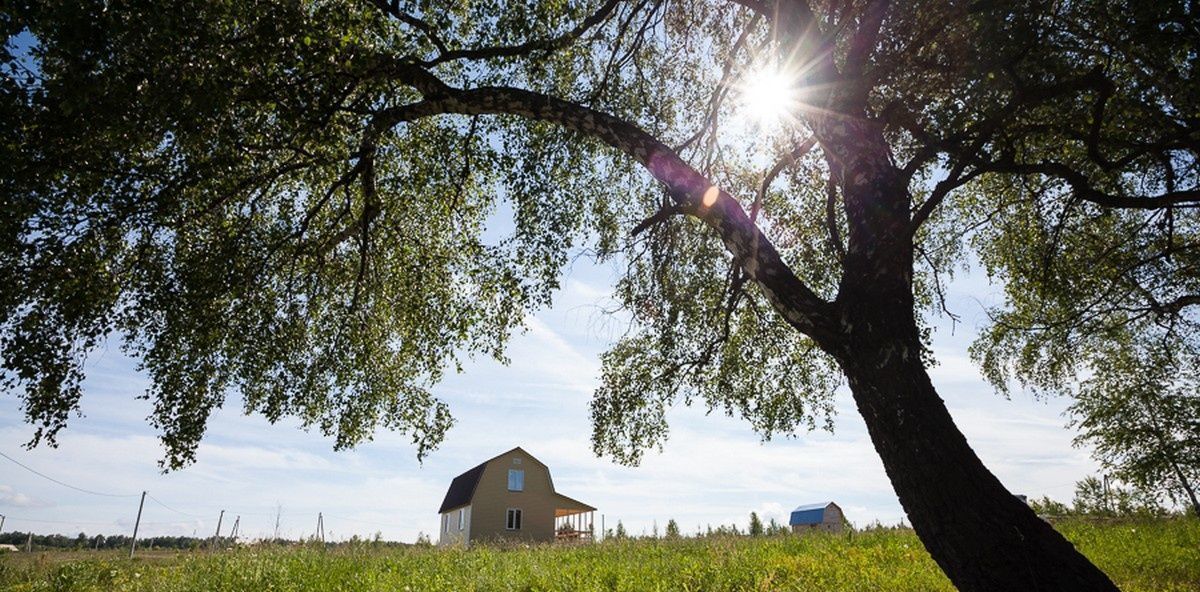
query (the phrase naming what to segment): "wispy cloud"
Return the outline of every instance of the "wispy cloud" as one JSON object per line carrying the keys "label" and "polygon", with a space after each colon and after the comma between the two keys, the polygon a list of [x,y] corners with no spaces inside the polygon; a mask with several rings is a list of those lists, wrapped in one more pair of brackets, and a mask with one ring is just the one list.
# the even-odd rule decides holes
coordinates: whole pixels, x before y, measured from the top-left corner
{"label": "wispy cloud", "polygon": [[15,491],[13,487],[6,485],[0,485],[0,506],[4,506],[20,508],[48,508],[56,505],[51,501],[32,497],[23,493]]}

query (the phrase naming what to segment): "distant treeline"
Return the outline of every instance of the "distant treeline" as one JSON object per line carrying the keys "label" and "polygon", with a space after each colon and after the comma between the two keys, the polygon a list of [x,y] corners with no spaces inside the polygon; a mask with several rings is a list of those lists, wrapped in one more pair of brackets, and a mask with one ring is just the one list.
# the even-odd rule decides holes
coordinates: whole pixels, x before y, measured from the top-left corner
{"label": "distant treeline", "polygon": [[[34,534],[32,538],[33,549],[105,549],[128,548],[131,543],[131,537],[124,535],[96,535],[90,536],[81,532],[75,537],[59,534],[42,535]],[[139,537],[138,548],[193,549],[205,544],[209,539],[179,536]],[[12,544],[24,549],[29,539],[29,532],[12,531],[0,533],[0,544]]]}
{"label": "distant treeline", "polygon": [[[76,550],[91,549],[128,549],[131,543],[131,537],[124,535],[90,535],[80,533],[75,537],[59,534],[44,535],[34,534],[32,538],[32,551],[58,549]],[[212,537],[201,538],[184,536],[158,536],[154,537],[138,537],[137,549],[168,549],[191,550],[210,546],[213,542]],[[373,538],[365,538],[356,535],[347,540],[323,543],[328,547],[335,547],[343,545],[406,546],[404,543],[383,540],[378,532]],[[12,544],[25,551],[31,533],[18,531],[0,533],[0,544]],[[321,544],[312,539],[301,541],[280,538],[272,540],[253,540],[254,544],[286,546],[301,544]],[[216,547],[228,548],[234,545],[235,541],[229,537],[219,537]],[[238,542],[245,543],[248,539],[238,538]],[[429,544],[427,536],[423,544]]]}

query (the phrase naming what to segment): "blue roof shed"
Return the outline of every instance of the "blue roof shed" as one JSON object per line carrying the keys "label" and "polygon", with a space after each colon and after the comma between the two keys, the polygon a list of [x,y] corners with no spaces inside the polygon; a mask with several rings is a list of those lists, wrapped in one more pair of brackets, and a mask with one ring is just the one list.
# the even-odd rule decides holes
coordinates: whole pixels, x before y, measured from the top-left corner
{"label": "blue roof shed", "polygon": [[811,525],[820,524],[826,521],[826,513],[831,507],[839,509],[838,513],[840,517],[840,509],[832,502],[822,502],[802,505],[793,510],[790,516],[789,525],[793,526],[802,525]]}

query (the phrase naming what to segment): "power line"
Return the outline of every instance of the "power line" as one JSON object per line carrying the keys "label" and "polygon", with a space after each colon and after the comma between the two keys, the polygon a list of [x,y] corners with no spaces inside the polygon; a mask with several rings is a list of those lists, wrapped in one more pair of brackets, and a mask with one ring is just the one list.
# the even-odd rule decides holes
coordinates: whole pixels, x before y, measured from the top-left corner
{"label": "power line", "polygon": [[80,521],[50,520],[25,518],[17,516],[7,515],[7,518],[12,521],[57,524],[89,525],[104,526],[112,526],[116,524],[116,521],[104,522]]}
{"label": "power line", "polygon": [[56,479],[38,471],[26,465],[4,453],[0,451],[0,456],[35,474],[55,483],[74,490],[93,495],[107,497],[120,498],[135,497],[140,494],[116,494],[99,492],[75,486]]}
{"label": "power line", "polygon": [[154,502],[160,506],[172,512],[185,516],[197,518],[205,518],[205,516],[194,514],[189,513],[181,511],[169,506],[154,497],[154,496],[147,493],[147,497]]}
{"label": "power line", "polygon": [[[58,520],[34,519],[17,516],[5,515],[10,521],[55,524],[85,525],[90,526],[121,526],[117,520],[106,522],[84,521]],[[181,524],[178,522],[142,522],[142,526],[167,526]]]}
{"label": "power line", "polygon": [[[26,465],[1,451],[0,456],[32,473],[57,484],[73,490],[92,495],[115,498],[128,498],[137,497],[141,494],[119,494],[100,492],[72,485],[45,474]],[[330,518],[345,521],[372,525],[376,527],[386,527],[403,528],[407,526],[329,515]],[[180,515],[195,518],[205,519],[207,516],[184,512],[168,505],[147,493],[146,497],[163,508]],[[107,525],[111,523],[55,521],[18,518],[9,516],[11,518],[35,522],[70,524],[78,524]],[[267,513],[242,512],[241,515],[258,516],[264,516],[277,515],[279,512]],[[149,524],[171,524],[169,523],[144,523]]]}
{"label": "power line", "polygon": [[332,515],[326,513],[324,516],[338,520],[373,525],[378,527],[407,528],[407,525],[391,524],[369,520],[355,519]]}

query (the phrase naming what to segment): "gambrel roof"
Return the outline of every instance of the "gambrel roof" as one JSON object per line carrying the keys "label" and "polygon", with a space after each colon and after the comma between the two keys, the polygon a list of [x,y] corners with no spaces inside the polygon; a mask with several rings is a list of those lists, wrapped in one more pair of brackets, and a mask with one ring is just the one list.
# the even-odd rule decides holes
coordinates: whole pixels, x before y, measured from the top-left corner
{"label": "gambrel roof", "polygon": [[[441,514],[471,504],[475,491],[487,465],[492,462],[515,451],[519,451],[531,461],[547,468],[545,464],[531,455],[520,447],[515,447],[488,460],[454,478],[438,511]],[[567,507],[596,510],[590,506],[556,493],[560,497],[570,503]],[[550,485],[553,491],[553,482],[551,478]]]}
{"label": "gambrel roof", "polygon": [[489,460],[453,478],[443,502],[438,512],[440,514],[469,504],[472,498],[477,485]]}
{"label": "gambrel roof", "polygon": [[824,521],[825,510],[830,506],[838,507],[833,501],[822,502],[802,505],[793,510],[790,516],[789,525],[800,525],[819,524]]}

